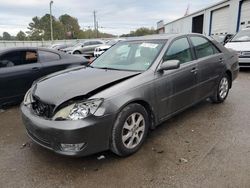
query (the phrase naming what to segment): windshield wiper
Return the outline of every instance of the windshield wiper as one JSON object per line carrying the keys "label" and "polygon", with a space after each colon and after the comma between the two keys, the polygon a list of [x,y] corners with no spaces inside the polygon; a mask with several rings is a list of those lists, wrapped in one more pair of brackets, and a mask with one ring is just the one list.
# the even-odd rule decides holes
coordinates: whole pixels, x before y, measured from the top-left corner
{"label": "windshield wiper", "polygon": [[228,41],[231,42],[249,42],[250,40],[231,40],[233,41]]}
{"label": "windshield wiper", "polygon": [[96,68],[91,65],[92,64],[87,64],[86,67],[94,68]]}
{"label": "windshield wiper", "polygon": [[122,69],[118,69],[109,67],[92,67],[94,68],[108,70],[120,70]]}

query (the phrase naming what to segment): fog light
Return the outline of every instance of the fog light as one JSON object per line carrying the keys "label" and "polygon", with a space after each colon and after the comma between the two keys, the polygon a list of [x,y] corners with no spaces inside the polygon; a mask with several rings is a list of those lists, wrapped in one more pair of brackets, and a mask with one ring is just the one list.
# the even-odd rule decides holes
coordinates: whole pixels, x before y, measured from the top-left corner
{"label": "fog light", "polygon": [[62,151],[69,152],[77,152],[82,150],[86,144],[87,143],[79,143],[77,144],[61,144],[61,147]]}

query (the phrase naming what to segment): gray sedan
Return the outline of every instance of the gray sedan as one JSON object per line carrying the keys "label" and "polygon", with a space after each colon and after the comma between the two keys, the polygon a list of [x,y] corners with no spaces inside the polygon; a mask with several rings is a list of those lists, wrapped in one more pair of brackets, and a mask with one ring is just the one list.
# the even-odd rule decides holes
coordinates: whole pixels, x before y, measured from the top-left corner
{"label": "gray sedan", "polygon": [[37,81],[27,93],[21,108],[23,120],[30,138],[42,146],[63,155],[74,156],[83,156],[110,149],[119,156],[128,156],[139,150],[146,138],[149,129],[154,129],[157,125],[208,97],[215,103],[222,103],[227,97],[233,81],[237,77],[239,68],[237,55],[234,51],[230,51],[218,43],[198,34],[188,34],[186,35],[157,35],[137,38],[121,42],[112,47],[108,51],[98,58],[88,67],[75,68],[50,75]]}

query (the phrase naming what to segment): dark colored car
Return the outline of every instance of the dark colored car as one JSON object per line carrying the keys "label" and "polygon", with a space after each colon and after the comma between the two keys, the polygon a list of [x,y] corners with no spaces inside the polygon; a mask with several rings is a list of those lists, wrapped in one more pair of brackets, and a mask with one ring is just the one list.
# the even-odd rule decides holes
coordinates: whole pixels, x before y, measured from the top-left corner
{"label": "dark colored car", "polygon": [[23,47],[18,48],[12,48],[4,49],[0,51],[0,107],[7,104],[14,103],[22,101],[25,94],[31,86],[34,80],[46,75],[68,68],[76,66],[85,65],[88,63],[88,60],[83,57],[76,57],[59,52],[58,51],[44,48],[37,48],[29,47],[31,48]]}
{"label": "dark colored car", "polygon": [[21,108],[23,120],[29,136],[37,143],[60,154],[71,156],[83,156],[110,149],[119,156],[127,156],[137,151],[143,143],[150,128],[154,128],[161,123],[180,112],[207,98],[217,103],[221,103],[226,99],[233,80],[237,77],[239,69],[236,51],[230,51],[215,41],[211,41],[202,35],[193,34],[185,35],[157,35],[138,38],[121,42],[111,48],[93,62],[91,66],[62,71],[38,80],[27,93]]}

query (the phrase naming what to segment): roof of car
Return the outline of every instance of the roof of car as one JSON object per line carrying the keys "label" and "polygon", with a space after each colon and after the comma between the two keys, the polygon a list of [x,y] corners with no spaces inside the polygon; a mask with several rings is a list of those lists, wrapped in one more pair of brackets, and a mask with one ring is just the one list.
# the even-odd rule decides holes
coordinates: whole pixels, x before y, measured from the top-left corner
{"label": "roof of car", "polygon": [[172,33],[174,34],[159,34],[149,35],[137,37],[130,38],[129,37],[127,41],[142,40],[166,40],[174,38],[181,36],[194,35],[205,36],[203,35],[194,33],[186,34],[178,34]]}
{"label": "roof of car", "polygon": [[58,51],[53,49],[42,47],[7,47],[5,48],[0,48],[0,53],[8,52],[9,51],[24,50],[40,50],[53,52],[57,53],[61,53]]}

